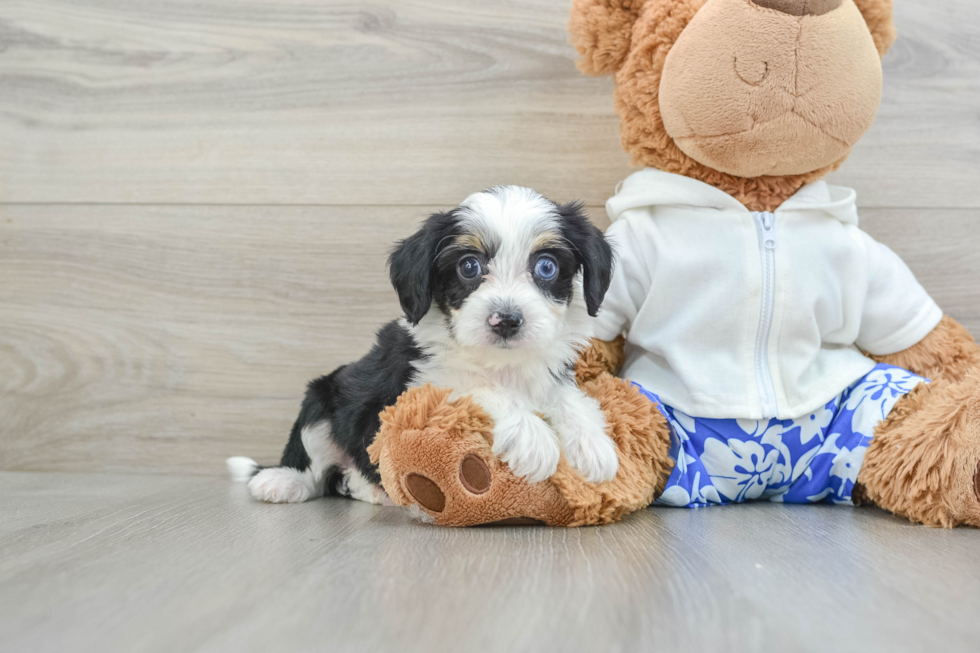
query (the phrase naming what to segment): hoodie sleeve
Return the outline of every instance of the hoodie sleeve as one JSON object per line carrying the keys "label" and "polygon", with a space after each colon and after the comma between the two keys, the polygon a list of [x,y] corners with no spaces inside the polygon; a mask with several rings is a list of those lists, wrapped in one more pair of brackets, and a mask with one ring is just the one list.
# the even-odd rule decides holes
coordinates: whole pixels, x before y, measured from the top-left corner
{"label": "hoodie sleeve", "polygon": [[920,342],[935,328],[942,318],[942,310],[918,282],[909,268],[891,249],[862,232],[869,258],[868,264],[869,276],[868,287],[857,344],[862,350],[874,355],[887,355],[902,351]]}
{"label": "hoodie sleeve", "polygon": [[629,331],[640,309],[646,300],[651,284],[648,261],[641,255],[636,234],[627,219],[621,218],[608,228],[606,234],[616,254],[615,264],[610,285],[596,319],[595,336],[603,341],[611,341],[622,333]]}

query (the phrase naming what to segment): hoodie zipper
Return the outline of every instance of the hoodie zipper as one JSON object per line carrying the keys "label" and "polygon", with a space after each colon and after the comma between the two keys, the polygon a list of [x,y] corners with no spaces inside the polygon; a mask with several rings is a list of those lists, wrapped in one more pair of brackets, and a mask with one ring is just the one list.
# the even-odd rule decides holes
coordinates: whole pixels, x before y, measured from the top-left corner
{"label": "hoodie zipper", "polygon": [[762,291],[759,326],[757,334],[755,354],[755,364],[756,378],[763,417],[775,417],[778,413],[778,408],[775,390],[769,366],[769,346],[775,307],[776,282],[775,251],[777,244],[774,213],[769,212],[753,212],[759,238],[759,244],[762,269]]}

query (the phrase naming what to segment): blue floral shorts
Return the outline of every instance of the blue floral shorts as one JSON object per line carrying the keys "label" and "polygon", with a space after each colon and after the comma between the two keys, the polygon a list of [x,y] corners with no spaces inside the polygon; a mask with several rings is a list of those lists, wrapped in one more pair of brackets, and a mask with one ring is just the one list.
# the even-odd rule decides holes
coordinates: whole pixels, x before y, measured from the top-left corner
{"label": "blue floral shorts", "polygon": [[900,398],[927,380],[901,368],[880,364],[864,377],[853,384],[815,413],[793,420],[766,419],[760,420],[694,418],[663,404],[656,395],[634,383],[665,415],[671,428],[671,456],[675,465],[664,492],[654,503],[682,507],[694,507],[760,499],[788,503],[809,503],[824,502],[850,504],[853,488],[876,427],[888,414]]}

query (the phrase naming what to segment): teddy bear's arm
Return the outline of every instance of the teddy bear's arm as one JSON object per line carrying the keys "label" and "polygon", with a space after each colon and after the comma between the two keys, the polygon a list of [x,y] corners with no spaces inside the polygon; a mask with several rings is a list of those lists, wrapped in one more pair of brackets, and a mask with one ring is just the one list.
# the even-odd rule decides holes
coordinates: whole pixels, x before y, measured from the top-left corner
{"label": "teddy bear's arm", "polygon": [[624,348],[625,344],[625,338],[621,335],[611,342],[604,341],[597,338],[592,339],[590,347],[583,352],[576,364],[576,378],[580,385],[597,378],[604,373],[616,375],[622,366],[625,358]]}
{"label": "teddy bear's arm", "polygon": [[948,316],[944,316],[934,330],[917,344],[903,351],[886,355],[870,355],[877,362],[898,366],[930,379],[937,380],[941,378],[956,382],[962,380],[970,369],[980,368],[980,346],[963,326]]}

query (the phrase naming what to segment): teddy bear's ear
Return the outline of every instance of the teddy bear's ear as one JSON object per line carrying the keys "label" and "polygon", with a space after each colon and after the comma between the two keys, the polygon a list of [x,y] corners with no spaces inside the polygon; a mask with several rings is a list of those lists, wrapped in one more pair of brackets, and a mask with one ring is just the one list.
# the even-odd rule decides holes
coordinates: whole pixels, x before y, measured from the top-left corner
{"label": "teddy bear's ear", "polygon": [[883,57],[895,40],[896,32],[892,17],[893,13],[893,0],[854,0],[855,4],[862,14],[870,30],[878,52]]}
{"label": "teddy bear's ear", "polygon": [[581,56],[577,65],[583,73],[591,75],[602,75],[614,73],[625,61],[630,49],[632,28],[640,13],[642,7],[647,0],[574,0],[569,25],[569,30],[572,43]]}

